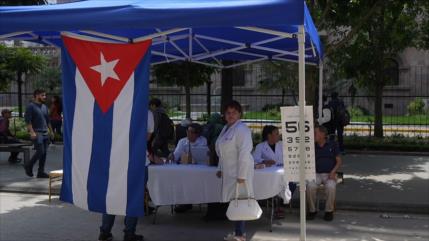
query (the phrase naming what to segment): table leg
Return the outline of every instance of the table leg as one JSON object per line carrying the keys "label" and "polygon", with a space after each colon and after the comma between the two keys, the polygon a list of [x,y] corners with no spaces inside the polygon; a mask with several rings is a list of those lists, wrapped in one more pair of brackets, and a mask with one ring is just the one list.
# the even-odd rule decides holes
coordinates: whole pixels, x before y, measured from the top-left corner
{"label": "table leg", "polygon": [[154,211],[154,215],[153,222],[151,223],[156,224],[157,213],[158,211],[159,206],[156,206]]}
{"label": "table leg", "polygon": [[25,148],[24,152],[23,150],[24,162],[24,166],[28,164],[29,163],[30,155],[30,150],[27,148]]}
{"label": "table leg", "polygon": [[272,197],[271,200],[271,208],[270,223],[270,230],[268,231],[272,232],[273,219],[274,213],[274,197]]}
{"label": "table leg", "polygon": [[49,178],[49,186],[48,190],[49,202],[51,202],[51,186],[52,180],[50,176]]}

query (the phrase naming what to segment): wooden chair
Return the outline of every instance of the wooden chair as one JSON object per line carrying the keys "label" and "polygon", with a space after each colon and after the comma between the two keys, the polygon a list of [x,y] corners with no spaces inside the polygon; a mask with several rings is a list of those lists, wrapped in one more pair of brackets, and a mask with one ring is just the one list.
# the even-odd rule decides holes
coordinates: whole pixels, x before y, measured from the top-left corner
{"label": "wooden chair", "polygon": [[49,203],[51,200],[52,190],[52,183],[58,181],[62,181],[63,175],[63,171],[62,169],[60,170],[56,170],[49,172],[49,187],[48,191],[49,199]]}

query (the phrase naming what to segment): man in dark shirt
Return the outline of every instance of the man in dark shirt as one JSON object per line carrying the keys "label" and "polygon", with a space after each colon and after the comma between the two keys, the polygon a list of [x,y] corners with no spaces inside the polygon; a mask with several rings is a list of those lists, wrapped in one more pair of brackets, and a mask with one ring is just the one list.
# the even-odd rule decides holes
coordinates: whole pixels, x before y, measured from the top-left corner
{"label": "man in dark shirt", "polygon": [[316,173],[316,181],[308,183],[306,192],[307,202],[309,212],[307,217],[308,221],[314,219],[317,213],[315,205],[317,191],[318,185],[324,184],[327,198],[325,206],[325,214],[324,219],[327,221],[332,221],[333,219],[334,204],[336,192],[336,173],[342,162],[338,146],[336,142],[327,140],[327,129],[323,126],[319,126],[315,128],[315,151]]}
{"label": "man in dark shirt", "polygon": [[[8,144],[13,143],[20,143],[11,132],[9,128],[9,120],[11,117],[11,111],[8,109],[4,109],[1,111],[0,122],[0,143]],[[9,159],[8,158],[9,163],[17,163],[21,160],[18,157],[19,152],[11,152]]]}
{"label": "man in dark shirt", "polygon": [[31,177],[33,176],[33,167],[36,162],[39,161],[39,166],[38,171],[37,178],[49,178],[48,174],[46,174],[44,169],[45,165],[50,136],[53,133],[49,123],[48,109],[46,105],[44,104],[46,100],[46,92],[42,90],[38,89],[33,92],[33,101],[29,103],[26,109],[25,116],[25,120],[27,127],[29,133],[32,141],[33,141],[36,152],[32,157],[29,163],[24,163],[24,168],[27,175]]}

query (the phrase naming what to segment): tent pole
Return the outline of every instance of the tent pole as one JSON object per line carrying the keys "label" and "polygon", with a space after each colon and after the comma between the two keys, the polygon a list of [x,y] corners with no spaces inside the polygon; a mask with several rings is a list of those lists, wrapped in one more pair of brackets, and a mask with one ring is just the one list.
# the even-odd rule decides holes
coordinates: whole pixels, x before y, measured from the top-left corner
{"label": "tent pole", "polygon": [[318,106],[318,117],[320,118],[322,117],[323,101],[323,61],[320,61],[319,66],[319,89]]}
{"label": "tent pole", "polygon": [[305,50],[305,36],[304,25],[300,25],[298,34],[299,62],[299,128],[299,134],[300,138],[299,147],[300,163],[299,170],[300,206],[300,241],[306,241],[306,200],[305,165],[305,158],[306,160],[305,151],[305,88],[305,56],[304,58]]}

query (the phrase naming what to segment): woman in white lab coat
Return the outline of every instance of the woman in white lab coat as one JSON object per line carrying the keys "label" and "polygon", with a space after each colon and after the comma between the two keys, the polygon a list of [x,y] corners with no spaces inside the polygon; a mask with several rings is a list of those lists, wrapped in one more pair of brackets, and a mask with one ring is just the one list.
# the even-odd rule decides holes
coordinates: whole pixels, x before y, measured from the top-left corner
{"label": "woman in white lab coat", "polygon": [[[253,146],[252,137],[250,129],[243,123],[240,120],[242,113],[242,106],[236,101],[232,101],[224,107],[224,116],[227,123],[220,134],[216,142],[216,151],[219,157],[219,160],[217,176],[222,179],[222,202],[228,202],[234,198],[235,196],[236,185],[239,184],[240,190],[240,195],[245,194],[247,196],[246,187],[250,196],[253,197],[253,187],[254,161],[251,153]],[[244,227],[244,221],[237,221],[235,224],[235,232],[225,237],[224,240],[233,241],[241,241],[245,240]]]}
{"label": "woman in white lab coat", "polygon": [[268,125],[263,127],[262,138],[263,142],[259,143],[256,147],[253,153],[253,157],[256,165],[264,164],[267,168],[274,165],[283,165],[283,148],[282,143],[280,139],[279,131],[277,127],[272,125]]}

